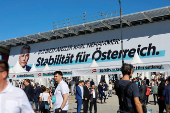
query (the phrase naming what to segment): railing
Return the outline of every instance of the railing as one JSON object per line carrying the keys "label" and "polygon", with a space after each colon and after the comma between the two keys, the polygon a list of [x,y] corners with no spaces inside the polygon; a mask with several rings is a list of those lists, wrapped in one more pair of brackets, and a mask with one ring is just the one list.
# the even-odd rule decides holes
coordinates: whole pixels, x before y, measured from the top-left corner
{"label": "railing", "polygon": [[[114,17],[120,16],[120,11],[118,10],[114,10],[116,11],[101,12],[103,11],[89,14],[86,14],[86,12],[83,13],[83,16],[80,16],[76,17],[63,20],[57,21],[58,22],[53,22],[53,30],[56,29],[58,29],[72,26],[81,24],[95,21],[100,20],[101,20]],[[123,11],[122,14],[124,14]]]}

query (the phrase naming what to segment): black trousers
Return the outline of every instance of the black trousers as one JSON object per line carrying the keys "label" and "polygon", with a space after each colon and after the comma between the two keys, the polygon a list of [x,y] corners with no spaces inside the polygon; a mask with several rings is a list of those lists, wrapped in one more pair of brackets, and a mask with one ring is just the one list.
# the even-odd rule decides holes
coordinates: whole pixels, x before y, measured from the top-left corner
{"label": "black trousers", "polygon": [[49,110],[45,109],[45,104],[48,104],[48,101],[42,101],[41,104],[41,113],[49,113]]}
{"label": "black trousers", "polygon": [[164,109],[166,110],[166,108],[165,101],[163,100],[158,100],[159,108],[159,113],[163,113]]}
{"label": "black trousers", "polygon": [[154,102],[155,106],[156,104],[157,100],[156,102],[157,94],[153,94]]}
{"label": "black trousers", "polygon": [[59,112],[59,109],[55,109],[55,113],[67,113],[67,111],[65,110],[61,110],[63,111]]}
{"label": "black trousers", "polygon": [[145,102],[143,103],[142,104],[143,113],[147,113],[146,103]]}
{"label": "black trousers", "polygon": [[148,104],[148,101],[149,95],[146,95],[146,104]]}
{"label": "black trousers", "polygon": [[99,100],[101,97],[101,92],[97,93],[99,94]]}
{"label": "black trousers", "polygon": [[84,113],[87,113],[88,111],[88,106],[89,100],[84,100],[83,107],[83,109]]}
{"label": "black trousers", "polygon": [[92,113],[92,108],[94,104],[94,113],[97,113],[97,102],[95,98],[94,97],[92,102],[90,102],[90,113]]}

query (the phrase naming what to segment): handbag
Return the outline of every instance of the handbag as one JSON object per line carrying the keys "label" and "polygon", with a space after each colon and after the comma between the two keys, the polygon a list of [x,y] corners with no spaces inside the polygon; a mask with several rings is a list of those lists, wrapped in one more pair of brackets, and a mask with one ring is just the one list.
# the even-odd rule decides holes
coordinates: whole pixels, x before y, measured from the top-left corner
{"label": "handbag", "polygon": [[49,105],[45,103],[43,95],[43,92],[42,94],[43,100],[45,107],[46,110],[49,110]]}
{"label": "handbag", "polygon": [[55,103],[56,101],[56,97],[54,95],[52,98],[52,103]]}

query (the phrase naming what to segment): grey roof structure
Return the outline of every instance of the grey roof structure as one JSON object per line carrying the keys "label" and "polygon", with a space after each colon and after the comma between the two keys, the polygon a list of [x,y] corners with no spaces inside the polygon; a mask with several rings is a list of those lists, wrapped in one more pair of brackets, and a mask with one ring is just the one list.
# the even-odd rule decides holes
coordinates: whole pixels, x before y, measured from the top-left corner
{"label": "grey roof structure", "polygon": [[[120,17],[112,17],[114,18],[110,18],[92,22],[80,24],[78,25],[67,27],[61,29],[57,29],[49,31],[29,35],[11,39],[0,41],[0,55],[8,55],[10,51],[10,48],[16,46],[25,44],[36,43],[43,41],[54,40],[77,35],[83,35],[88,33],[92,33],[105,30],[110,30],[119,29],[120,27]],[[163,21],[169,19],[170,19],[170,6],[165,7],[161,8],[145,11],[136,13],[125,15],[122,16],[123,26],[124,27],[128,27],[138,25],[146,24],[152,22]]]}

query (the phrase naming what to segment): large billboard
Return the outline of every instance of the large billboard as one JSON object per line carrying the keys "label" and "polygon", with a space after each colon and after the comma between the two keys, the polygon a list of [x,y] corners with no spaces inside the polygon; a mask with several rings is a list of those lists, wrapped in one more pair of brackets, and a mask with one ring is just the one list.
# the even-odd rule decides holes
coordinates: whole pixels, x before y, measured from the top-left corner
{"label": "large billboard", "polygon": [[[36,67],[39,71],[43,69],[47,63],[51,69],[55,70],[62,69],[83,69],[87,68],[92,62],[94,58],[99,66],[103,67],[114,66],[121,66],[121,51],[122,53],[121,46],[120,33],[120,29],[114,29],[116,30],[111,30],[82,35],[66,38],[31,44],[14,47],[11,48],[9,59],[9,63],[10,67],[14,66],[18,59],[20,66],[28,72],[31,68],[32,64],[34,63]],[[141,59],[145,63],[166,62],[166,63],[170,61],[170,49],[169,51],[170,46],[169,41],[170,43],[170,31],[169,29],[170,23],[169,19],[168,21],[164,21],[135,26],[123,28],[123,34],[124,56],[123,56],[126,63],[130,63],[133,58],[135,52],[137,51]]]}

